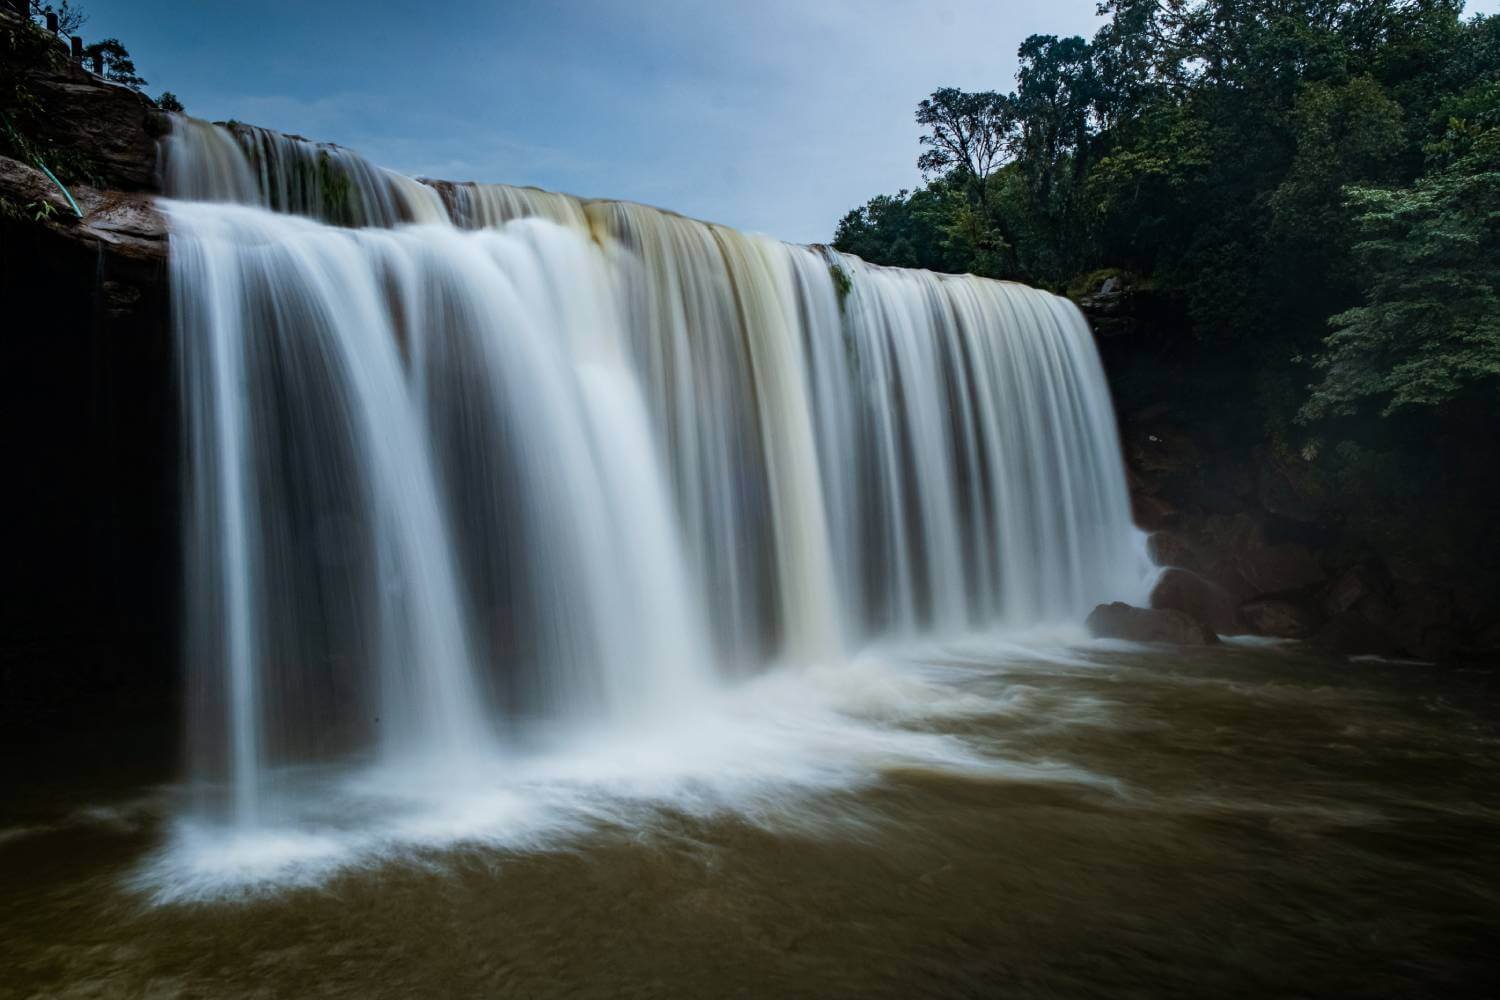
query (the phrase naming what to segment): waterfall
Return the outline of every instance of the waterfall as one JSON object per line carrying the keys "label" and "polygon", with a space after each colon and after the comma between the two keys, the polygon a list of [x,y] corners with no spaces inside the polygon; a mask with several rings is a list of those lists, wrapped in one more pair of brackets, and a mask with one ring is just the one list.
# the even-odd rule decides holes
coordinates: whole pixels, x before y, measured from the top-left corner
{"label": "waterfall", "polygon": [[174,307],[183,393],[192,758],[218,809],[241,825],[271,821],[276,777],[286,765],[364,757],[429,761],[442,770],[598,726],[639,725],[683,711],[726,679],[776,663],[831,663],[878,639],[947,636],[1081,619],[1099,601],[1140,596],[1146,558],[1131,517],[1108,391],[1085,319],[1069,301],[1016,284],[874,266],[826,248],[790,245],[646,207],[504,186],[417,181],[376,167],[349,151],[257,129],[179,119],[163,146]]}
{"label": "waterfall", "polygon": [[218,125],[179,115],[172,115],[173,128],[162,142],[163,179],[165,191],[175,199],[260,205],[278,212],[303,215],[336,225],[389,227],[401,222],[446,222],[447,212],[437,191],[402,175],[377,167],[353,151],[243,124]]}

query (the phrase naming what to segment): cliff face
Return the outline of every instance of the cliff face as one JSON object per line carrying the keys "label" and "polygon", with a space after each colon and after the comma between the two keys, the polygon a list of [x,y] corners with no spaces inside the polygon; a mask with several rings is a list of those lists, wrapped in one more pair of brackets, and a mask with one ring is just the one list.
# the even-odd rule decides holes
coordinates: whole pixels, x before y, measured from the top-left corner
{"label": "cliff face", "polygon": [[[1499,659],[1500,543],[1492,517],[1473,503],[1474,484],[1494,475],[1474,461],[1460,436],[1433,433],[1430,446],[1445,451],[1437,464],[1453,475],[1399,490],[1380,477],[1350,478],[1313,446],[1297,450],[1272,435],[1245,401],[1244,370],[1195,338],[1185,315],[1147,291],[1135,292],[1115,284],[1082,299],[1095,327],[1116,400],[1137,522],[1150,533],[1152,554],[1167,569],[1152,597],[1153,606],[1186,612],[1222,634],[1250,634],[1306,640],[1337,653],[1487,665]],[[1366,437],[1373,447],[1395,428],[1375,422]]]}
{"label": "cliff face", "polygon": [[121,190],[69,188],[84,217],[78,219],[63,192],[36,167],[0,156],[0,447],[11,470],[0,515],[6,527],[6,572],[0,576],[0,730],[20,738],[27,730],[64,728],[73,714],[169,712],[176,688],[177,518],[176,395],[168,318],[165,226],[145,193],[155,186],[154,110],[131,90],[92,81],[78,70],[38,74],[32,89],[46,100],[51,143],[86,151],[102,175]]}

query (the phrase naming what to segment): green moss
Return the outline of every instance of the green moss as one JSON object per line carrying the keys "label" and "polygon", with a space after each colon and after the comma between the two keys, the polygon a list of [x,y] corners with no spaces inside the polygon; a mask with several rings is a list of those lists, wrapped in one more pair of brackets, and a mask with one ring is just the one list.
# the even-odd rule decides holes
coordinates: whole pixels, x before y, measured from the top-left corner
{"label": "green moss", "polygon": [[1067,297],[1075,300],[1095,294],[1111,278],[1119,279],[1122,288],[1134,290],[1147,290],[1149,283],[1133,272],[1117,267],[1103,267],[1075,276],[1066,283],[1064,293]]}
{"label": "green moss", "polygon": [[830,274],[837,296],[841,314],[845,311],[847,298],[852,293],[852,279],[846,270],[837,264],[830,264],[829,268]]}

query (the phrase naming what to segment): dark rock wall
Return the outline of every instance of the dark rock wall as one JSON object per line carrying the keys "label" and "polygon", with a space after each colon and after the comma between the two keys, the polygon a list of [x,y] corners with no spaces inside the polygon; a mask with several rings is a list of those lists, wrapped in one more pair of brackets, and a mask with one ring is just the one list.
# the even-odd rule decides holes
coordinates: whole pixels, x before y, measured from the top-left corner
{"label": "dark rock wall", "polygon": [[[1452,435],[1433,466],[1453,470],[1453,479],[1436,477],[1398,494],[1378,478],[1351,485],[1332,476],[1327,456],[1277,439],[1258,410],[1243,365],[1194,335],[1188,320],[1171,302],[1117,284],[1080,300],[1094,324],[1118,409],[1137,523],[1148,532],[1152,556],[1167,568],[1152,597],[1153,607],[1181,611],[1225,634],[1242,633],[1309,640],[1334,652],[1489,665],[1500,659],[1500,534],[1486,497],[1500,496],[1500,489],[1467,467],[1484,448],[1467,447],[1460,432]],[[1402,433],[1402,424],[1374,420],[1365,427],[1365,446],[1379,448],[1381,436]]]}
{"label": "dark rock wall", "polygon": [[[176,711],[178,547],[177,398],[169,323],[164,239],[159,220],[147,202],[79,189],[74,192],[88,216],[80,221],[65,206],[44,223],[12,216],[0,218],[0,449],[7,471],[3,491],[4,573],[0,575],[0,733],[16,738],[39,729],[64,733],[72,723],[128,713],[165,716]],[[44,177],[22,164],[0,158],[0,193],[17,206],[62,198]]]}

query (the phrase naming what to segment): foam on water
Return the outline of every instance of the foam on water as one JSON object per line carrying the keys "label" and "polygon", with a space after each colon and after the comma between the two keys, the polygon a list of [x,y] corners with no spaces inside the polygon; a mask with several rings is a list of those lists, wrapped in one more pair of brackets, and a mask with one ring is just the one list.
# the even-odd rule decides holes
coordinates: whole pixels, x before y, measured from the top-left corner
{"label": "foam on water", "polygon": [[894,770],[961,774],[976,780],[1085,783],[1112,790],[1112,781],[1074,767],[1009,757],[963,738],[935,730],[943,722],[1026,711],[1023,693],[968,690],[969,671],[869,654],[843,665],[777,669],[723,692],[670,722],[559,734],[554,750],[494,757],[459,775],[407,763],[374,763],[358,768],[304,768],[279,776],[278,799],[265,805],[279,820],[260,827],[231,826],[190,816],[174,821],[170,838],[129,877],[129,885],[157,905],[236,900],[324,884],[342,873],[391,863],[441,864],[444,852],[475,847],[504,852],[560,849],[594,832],[623,828],[648,831],[665,812],[708,817],[730,813],[754,824],[843,833],[860,820],[828,804],[830,793],[866,788]]}

